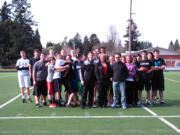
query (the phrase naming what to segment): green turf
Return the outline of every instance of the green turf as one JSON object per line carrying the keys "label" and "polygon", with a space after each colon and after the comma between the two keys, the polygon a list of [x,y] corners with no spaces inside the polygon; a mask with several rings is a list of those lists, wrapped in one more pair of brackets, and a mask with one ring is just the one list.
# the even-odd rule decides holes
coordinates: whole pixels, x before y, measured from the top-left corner
{"label": "green turf", "polygon": [[[157,119],[30,119],[26,120],[1,120],[0,127],[0,135],[7,134],[27,135],[42,134],[63,135],[69,135],[73,134],[80,135],[100,135],[104,134],[111,135],[166,135],[178,135],[172,129],[167,126]],[[9,125],[8,127],[5,125]]]}
{"label": "green turf", "polygon": [[[96,134],[101,135],[101,134],[116,135],[125,135],[123,134],[132,135],[165,135],[163,134],[172,135],[176,135],[177,133],[157,118],[125,118],[121,119],[117,118],[99,119],[59,119],[12,119],[4,120],[0,119],[0,135],[9,134],[25,135],[33,134],[37,135],[42,134],[51,134],[55,135],[64,134],[81,134],[92,135]],[[131,108],[124,110],[119,108],[115,109],[110,108],[104,109],[100,108],[92,109],[87,108],[82,111],[79,107],[75,108],[67,108],[63,107],[57,108],[42,107],[38,108],[35,107],[34,103],[27,103],[21,104],[21,97],[11,103],[0,109],[0,117],[33,116],[96,116],[153,116],[141,107]],[[176,115],[180,115],[180,93],[179,89],[180,87],[180,83],[172,81],[165,79],[165,87],[164,98],[168,103],[165,105],[156,104],[156,105],[152,107],[147,107],[159,115],[163,116]],[[19,94],[20,92],[17,79],[17,73],[0,73],[0,89],[1,93],[0,96],[0,105],[6,102]],[[180,82],[180,72],[165,72],[165,78],[172,79]],[[167,120],[179,128],[180,128],[180,118],[164,118]],[[143,99],[145,99],[145,90],[143,93]]]}

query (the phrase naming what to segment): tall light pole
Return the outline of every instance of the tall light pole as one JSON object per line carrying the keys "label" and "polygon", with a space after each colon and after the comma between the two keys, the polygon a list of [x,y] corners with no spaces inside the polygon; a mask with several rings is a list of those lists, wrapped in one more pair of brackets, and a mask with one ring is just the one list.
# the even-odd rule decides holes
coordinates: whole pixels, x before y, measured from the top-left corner
{"label": "tall light pole", "polygon": [[132,0],[130,0],[130,13],[129,26],[129,55],[131,55],[131,34],[132,20]]}

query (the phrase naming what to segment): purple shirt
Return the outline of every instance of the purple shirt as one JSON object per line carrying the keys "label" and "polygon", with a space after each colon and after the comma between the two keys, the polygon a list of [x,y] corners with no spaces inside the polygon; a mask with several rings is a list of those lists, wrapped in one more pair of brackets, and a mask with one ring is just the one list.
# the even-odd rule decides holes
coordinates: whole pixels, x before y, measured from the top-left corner
{"label": "purple shirt", "polygon": [[128,80],[132,80],[133,82],[133,78],[136,73],[136,66],[132,64],[126,63],[126,64],[128,71],[129,75],[127,79]]}

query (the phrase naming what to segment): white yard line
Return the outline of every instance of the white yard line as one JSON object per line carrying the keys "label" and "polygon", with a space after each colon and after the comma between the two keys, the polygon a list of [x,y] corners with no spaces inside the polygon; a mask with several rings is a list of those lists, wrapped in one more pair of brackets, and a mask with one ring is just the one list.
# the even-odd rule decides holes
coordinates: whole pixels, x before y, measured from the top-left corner
{"label": "white yard line", "polygon": [[12,119],[106,119],[117,118],[121,119],[126,118],[160,118],[158,119],[163,118],[180,118],[180,115],[175,115],[173,116],[24,116],[8,117],[0,117],[1,120]]}
{"label": "white yard line", "polygon": [[170,122],[163,118],[166,118],[162,116],[159,116],[154,112],[148,108],[144,106],[142,106],[142,108],[151,114],[153,115],[151,116],[155,116],[164,123],[170,127],[178,133],[180,133],[180,129],[179,129],[174,125]]}
{"label": "white yard line", "polygon": [[174,80],[175,79],[165,78],[167,80],[174,82],[180,83],[180,81]]}
{"label": "white yard line", "polygon": [[0,78],[5,78],[14,76],[18,76],[16,75],[10,75],[8,76],[0,76]]}
{"label": "white yard line", "polygon": [[[0,105],[0,109],[1,109],[15,100],[21,96],[21,93],[19,94],[15,97],[4,103],[5,104]],[[32,88],[33,87],[29,88],[32,89]]]}

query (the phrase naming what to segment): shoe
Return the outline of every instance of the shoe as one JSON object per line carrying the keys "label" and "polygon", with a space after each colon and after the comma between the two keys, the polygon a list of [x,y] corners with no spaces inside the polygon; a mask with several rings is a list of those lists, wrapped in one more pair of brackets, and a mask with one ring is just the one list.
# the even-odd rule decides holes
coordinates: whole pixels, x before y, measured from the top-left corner
{"label": "shoe", "polygon": [[140,101],[138,101],[137,104],[138,106],[142,106],[142,102]]}
{"label": "shoe", "polygon": [[48,106],[51,108],[56,108],[56,104],[54,103],[53,103]]}
{"label": "shoe", "polygon": [[161,99],[160,104],[166,104],[166,103],[163,99],[162,101]]}
{"label": "shoe", "polygon": [[72,107],[71,104],[66,104],[67,109],[68,108],[71,108]]}
{"label": "shoe", "polygon": [[154,105],[150,102],[152,101],[147,100],[146,103],[148,106],[152,106]]}
{"label": "shoe", "polygon": [[43,106],[47,106],[47,103],[45,102],[43,102]]}
{"label": "shoe", "polygon": [[80,108],[81,109],[85,109],[85,106],[81,105]]}
{"label": "shoe", "polygon": [[77,106],[77,102],[74,102],[73,105],[73,107],[76,107]]}
{"label": "shoe", "polygon": [[30,97],[28,100],[28,103],[32,103],[32,101]]}
{"label": "shoe", "polygon": [[122,109],[124,109],[124,110],[128,108],[125,106],[123,106]]}
{"label": "shoe", "polygon": [[25,99],[23,97],[22,102],[23,103],[25,103]]}
{"label": "shoe", "polygon": [[156,102],[159,103],[159,97],[155,97]]}
{"label": "shoe", "polygon": [[112,108],[116,109],[118,107],[116,105],[112,105]]}
{"label": "shoe", "polygon": [[35,105],[38,109],[40,106],[40,104],[38,103]]}
{"label": "shoe", "polygon": [[96,108],[97,107],[96,104],[92,104],[94,105],[91,107]]}

